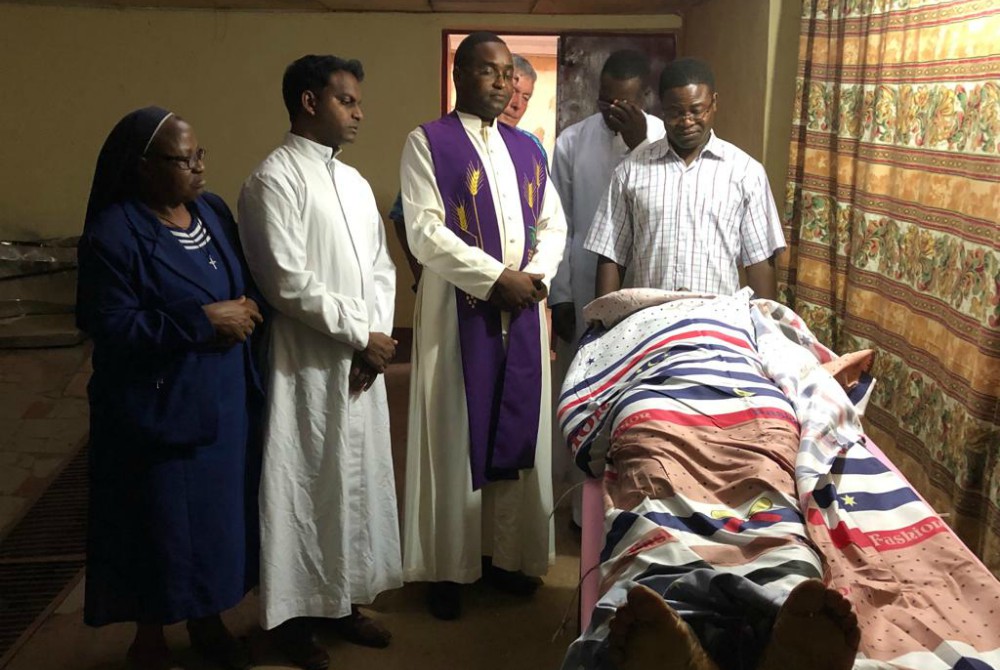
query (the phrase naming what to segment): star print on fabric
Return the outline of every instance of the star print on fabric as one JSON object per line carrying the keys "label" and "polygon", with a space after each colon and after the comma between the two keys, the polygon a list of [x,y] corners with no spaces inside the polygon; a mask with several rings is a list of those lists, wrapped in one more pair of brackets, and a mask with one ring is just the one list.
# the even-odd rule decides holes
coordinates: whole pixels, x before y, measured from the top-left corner
{"label": "star print on fabric", "polygon": [[842,497],[842,501],[845,506],[853,506],[857,504],[853,496],[849,495],[845,495]]}

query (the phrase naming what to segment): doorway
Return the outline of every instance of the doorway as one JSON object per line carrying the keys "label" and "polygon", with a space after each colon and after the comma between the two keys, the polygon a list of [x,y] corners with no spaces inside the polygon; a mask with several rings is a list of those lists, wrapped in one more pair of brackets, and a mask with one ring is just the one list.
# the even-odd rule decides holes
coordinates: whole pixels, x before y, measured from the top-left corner
{"label": "doorway", "polygon": [[[500,34],[500,38],[504,40],[512,54],[521,55],[531,64],[537,75],[534,89],[526,111],[517,127],[531,133],[540,140],[548,155],[552,156],[556,134],[558,35],[552,34]],[[455,51],[468,32],[445,33],[446,52],[443,59],[443,84],[442,115],[454,108],[455,94],[451,75]]]}
{"label": "doorway", "polygon": [[[651,63],[650,87],[644,106],[647,112],[658,117],[661,113],[655,85],[664,66],[677,57],[677,36],[675,32],[648,33],[565,32],[556,34],[532,34],[510,33],[499,35],[507,44],[512,53],[521,55],[529,61],[537,74],[534,90],[526,112],[518,127],[535,135],[541,142],[550,158],[553,154],[556,136],[562,130],[596,112],[600,72],[607,57],[616,50],[633,49],[647,54]],[[455,95],[451,76],[455,50],[470,31],[445,31],[443,35],[441,113],[445,114],[454,107]]]}

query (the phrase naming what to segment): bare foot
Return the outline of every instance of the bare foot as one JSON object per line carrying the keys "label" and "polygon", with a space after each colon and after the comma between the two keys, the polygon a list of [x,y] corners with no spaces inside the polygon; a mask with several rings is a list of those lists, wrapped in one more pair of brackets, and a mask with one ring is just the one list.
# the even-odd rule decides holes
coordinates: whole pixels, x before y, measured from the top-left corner
{"label": "bare foot", "polygon": [[826,588],[820,580],[810,579],[801,583],[794,588],[780,609],[768,644],[757,670],[850,670],[853,666],[860,639],[857,617],[852,610],[850,602],[837,591]]}
{"label": "bare foot", "polygon": [[619,670],[718,670],[716,665],[710,660],[691,629],[665,601],[660,595],[648,587],[640,585],[629,590],[626,604],[621,606],[609,623],[609,641],[613,660]]}

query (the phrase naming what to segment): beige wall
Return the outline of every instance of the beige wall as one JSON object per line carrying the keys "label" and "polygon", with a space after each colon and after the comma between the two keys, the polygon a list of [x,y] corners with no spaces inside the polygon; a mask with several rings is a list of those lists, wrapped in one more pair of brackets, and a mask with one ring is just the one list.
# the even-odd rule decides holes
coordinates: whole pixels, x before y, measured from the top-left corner
{"label": "beige wall", "polygon": [[718,110],[715,123],[716,130],[723,139],[732,142],[757,159],[763,160],[763,136],[767,73],[768,32],[769,26],[769,0],[710,0],[691,9],[685,17],[683,44],[684,55],[704,59],[710,63],[715,74],[718,96]]}
{"label": "beige wall", "polygon": [[801,0],[770,0],[769,51],[768,56],[768,92],[765,109],[765,131],[764,162],[778,206],[779,212],[783,212],[787,174],[796,75],[798,62],[801,9]]}
{"label": "beige wall", "polygon": [[800,0],[710,0],[691,9],[685,17],[683,44],[684,55],[702,58],[711,64],[715,73],[719,100],[715,128],[720,136],[738,146],[765,165],[780,212],[783,199],[798,47],[798,20],[801,4]]}
{"label": "beige wall", "polygon": [[[367,74],[364,90],[366,120],[359,140],[341,155],[369,179],[383,214],[387,213],[398,187],[398,159],[406,134],[419,123],[436,117],[439,111],[441,30],[489,28],[501,31],[620,30],[659,30],[679,28],[680,18],[672,15],[563,17],[510,15],[245,13],[241,12],[140,10],[101,10],[0,5],[4,38],[0,42],[0,88],[5,102],[0,106],[0,125],[5,134],[0,168],[0,238],[78,235],[98,148],[115,121],[133,108],[156,103],[177,111],[193,123],[203,145],[209,148],[208,186],[234,204],[242,178],[280,141],[288,121],[280,98],[280,78],[287,63],[305,53],[334,53],[363,60]],[[404,326],[411,320],[412,302],[408,278],[401,276],[396,323]],[[401,273],[407,270],[394,238],[394,256]]]}
{"label": "beige wall", "polygon": [[[398,188],[398,156],[407,132],[439,112],[441,29],[493,28],[499,31],[628,30],[669,30],[681,27],[677,15],[558,17],[506,15],[251,13],[235,12],[50,8],[0,4],[4,38],[0,43],[1,128],[6,129],[0,166],[0,239],[78,235],[97,150],[113,123],[130,109],[156,103],[177,110],[194,124],[202,142],[209,150],[209,186],[234,204],[242,178],[280,139],[288,123],[280,99],[280,76],[286,64],[301,54],[330,52],[363,59],[368,76],[364,87],[366,119],[359,141],[341,155],[368,178],[384,215]],[[799,0],[710,0],[690,11],[682,40],[683,54],[706,58],[715,68],[720,96],[717,127],[721,136],[738,144],[765,164],[780,208],[784,188],[798,42]],[[413,307],[408,276],[401,274],[396,324],[408,325]],[[402,274],[408,272],[392,231],[393,253]]]}

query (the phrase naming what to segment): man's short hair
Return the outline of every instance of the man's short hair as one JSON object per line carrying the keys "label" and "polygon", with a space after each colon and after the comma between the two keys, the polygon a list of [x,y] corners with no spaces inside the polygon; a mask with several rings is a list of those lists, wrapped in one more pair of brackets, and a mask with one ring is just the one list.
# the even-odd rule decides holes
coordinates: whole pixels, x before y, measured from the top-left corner
{"label": "man's short hair", "polygon": [[464,38],[457,48],[454,57],[454,67],[459,68],[463,68],[469,66],[472,60],[475,47],[484,43],[497,43],[507,45],[499,36],[494,33],[486,31],[478,31],[470,34]]}
{"label": "man's short hair", "polygon": [[520,73],[525,75],[535,83],[537,80],[537,74],[531,63],[525,58],[519,54],[512,54],[513,68],[515,74]]}
{"label": "man's short hair", "polygon": [[639,78],[646,82],[650,75],[650,61],[647,55],[639,51],[626,49],[613,52],[607,59],[602,67],[601,76],[608,76],[616,80],[622,81],[635,78]]}
{"label": "man's short hair", "polygon": [[302,93],[308,90],[317,92],[327,85],[332,74],[339,71],[345,71],[354,75],[359,82],[364,80],[363,66],[360,61],[353,59],[347,60],[331,55],[306,55],[291,63],[285,70],[282,83],[282,93],[285,105],[291,121],[303,110],[301,101]]}
{"label": "man's short hair", "polygon": [[666,90],[691,85],[699,85],[704,84],[708,86],[710,92],[715,93],[715,80],[710,66],[704,61],[693,58],[683,58],[668,63],[661,73],[658,92],[661,98]]}

